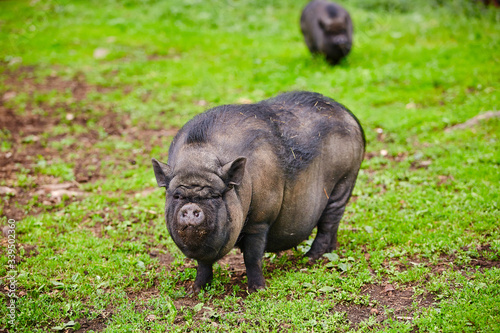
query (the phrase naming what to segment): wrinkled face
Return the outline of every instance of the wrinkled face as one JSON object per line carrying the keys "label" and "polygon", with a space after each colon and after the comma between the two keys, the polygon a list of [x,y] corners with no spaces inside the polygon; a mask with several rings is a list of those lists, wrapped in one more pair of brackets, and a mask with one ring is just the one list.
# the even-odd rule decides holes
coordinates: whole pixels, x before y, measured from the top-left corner
{"label": "wrinkled face", "polygon": [[236,213],[242,209],[235,205],[237,196],[235,186],[240,186],[245,170],[246,158],[242,157],[220,166],[217,158],[211,158],[209,154],[198,153],[196,154],[188,154],[183,158],[179,158],[173,167],[153,159],[153,166],[158,185],[167,188],[165,214],[168,229],[175,243],[186,256],[202,261],[213,262],[219,259],[229,251],[234,245],[241,229],[242,221],[232,222],[232,217],[239,216],[239,220],[242,220],[241,214]]}
{"label": "wrinkled face", "polygon": [[335,13],[335,16],[320,19],[318,23],[324,34],[324,42],[323,49],[331,58],[341,57],[345,55],[350,51],[352,43],[349,34],[349,18],[345,15]]}
{"label": "wrinkled face", "polygon": [[328,45],[333,46],[331,47],[336,47],[342,50],[350,49],[351,42],[349,39],[347,28],[347,24],[344,22],[334,22],[329,26],[325,27],[325,37]]}
{"label": "wrinkled face", "polygon": [[223,181],[216,174],[207,175],[184,175],[174,176],[168,187],[165,212],[168,230],[177,245],[188,257],[207,261],[216,260],[221,250],[227,242],[230,220],[224,200],[224,196],[228,190]]}

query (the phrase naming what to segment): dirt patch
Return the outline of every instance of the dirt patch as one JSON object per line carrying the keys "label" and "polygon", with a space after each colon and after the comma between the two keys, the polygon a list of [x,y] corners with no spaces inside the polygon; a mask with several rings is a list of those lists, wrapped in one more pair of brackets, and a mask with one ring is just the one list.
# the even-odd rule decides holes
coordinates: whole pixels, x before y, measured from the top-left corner
{"label": "dirt patch", "polygon": [[[105,151],[96,147],[96,143],[100,142],[103,130],[108,137],[126,137],[126,141],[140,140],[144,142],[144,148],[136,154],[148,155],[152,147],[162,142],[162,138],[176,134],[177,129],[155,130],[131,125],[128,115],[118,115],[110,106],[85,103],[89,93],[108,93],[112,88],[89,85],[85,80],[85,76],[81,73],[68,80],[53,75],[42,79],[37,78],[32,67],[22,67],[15,71],[6,71],[2,73],[5,90],[0,91],[0,140],[5,141],[0,152],[0,178],[4,183],[0,192],[0,210],[9,218],[20,220],[27,215],[35,215],[41,212],[56,210],[60,200],[54,200],[50,193],[39,192],[43,185],[62,183],[60,177],[44,174],[39,170],[41,166],[62,163],[71,168],[76,189],[81,183],[94,182],[105,175],[105,170],[101,170],[101,161],[113,159],[115,165],[135,165],[136,161],[122,157],[118,154],[111,156]],[[79,200],[80,196],[70,195],[65,200]],[[60,134],[61,128],[66,129]]]}
{"label": "dirt patch", "polygon": [[[434,264],[429,262],[430,261],[420,258],[413,258],[409,260],[420,265],[426,266],[431,268],[432,273],[439,274],[446,270],[450,270],[475,273],[474,272],[478,271],[482,272],[487,269],[494,268],[500,268],[500,260],[491,260],[486,256],[495,252],[489,243],[476,247],[477,254],[470,254],[469,258],[464,259],[455,254],[440,254],[438,262]],[[398,262],[396,262],[399,268],[407,268],[409,265],[402,265]],[[468,248],[464,248],[463,251],[468,251]]]}
{"label": "dirt patch", "polygon": [[21,257],[21,255],[16,255],[16,264],[26,261],[26,259],[37,256],[39,252],[36,245],[22,244],[18,244],[18,249],[17,254],[23,253]]}
{"label": "dirt patch", "polygon": [[[103,312],[105,313],[100,314],[94,319],[90,320],[85,318],[78,319],[77,322],[81,325],[80,329],[79,329],[73,332],[82,333],[90,331],[93,331],[97,332],[102,331],[106,328],[107,324],[106,323],[109,319],[111,315],[111,313],[107,312]],[[72,332],[74,330],[68,330]]]}
{"label": "dirt patch", "polygon": [[[465,273],[485,272],[483,271],[494,267],[500,268],[500,260],[491,260],[486,256],[490,253],[495,253],[489,244],[484,244],[486,245],[479,246],[477,255],[470,255],[473,257],[462,258],[454,254],[441,254],[438,260],[432,263],[429,259],[417,256],[408,257],[403,262],[398,258],[387,258],[380,264],[385,270],[389,270],[393,269],[399,272],[406,271],[417,266],[422,267],[426,267],[430,269],[430,274],[440,274],[447,270],[454,271],[459,271]],[[369,253],[365,253],[365,259],[369,261],[370,257]],[[375,275],[374,269],[370,266],[370,271]]]}
{"label": "dirt patch", "polygon": [[159,249],[156,248],[148,251],[150,252],[148,253],[151,258],[157,258],[161,267],[169,267],[174,260],[174,257],[168,253],[161,253]]}
{"label": "dirt patch", "polygon": [[[19,243],[15,243],[15,259],[16,265],[22,262],[26,261],[26,259],[37,256],[39,253],[37,245],[25,244]],[[7,231],[11,229],[7,226],[2,227],[2,233],[0,241],[0,255],[7,255],[9,243],[8,244]]]}
{"label": "dirt patch", "polygon": [[78,101],[85,99],[90,92],[104,93],[109,92],[112,88],[97,86],[93,86],[86,83],[85,76],[83,72],[76,73],[70,80],[60,78],[56,74],[52,74],[46,77],[42,80],[38,79],[34,74],[36,68],[31,66],[22,66],[14,70],[7,70],[2,73],[4,76],[4,83],[7,87],[11,87],[4,93],[4,101],[6,96],[12,98],[17,94],[23,92],[32,95],[36,92],[48,92],[53,91],[70,93],[73,98]]}
{"label": "dirt patch", "polygon": [[[363,287],[360,294],[370,296],[371,306],[365,306],[345,303],[334,306],[334,311],[342,312],[346,312],[348,320],[353,324],[358,324],[369,319],[373,316],[376,322],[381,322],[389,318],[406,321],[413,321],[415,309],[419,309],[432,306],[433,302],[433,296],[429,294],[415,296],[412,287],[408,287],[394,288],[390,285],[375,285],[371,284]],[[419,306],[414,307],[415,303]]]}
{"label": "dirt patch", "polygon": [[494,267],[496,268],[500,268],[500,261],[495,261],[483,259],[472,259],[470,265],[468,266],[478,267],[482,271],[485,269],[489,269]]}
{"label": "dirt patch", "polygon": [[25,244],[20,246],[24,249],[24,255],[28,258],[37,256],[39,253],[36,245],[31,245]]}
{"label": "dirt patch", "polygon": [[[440,258],[442,262],[448,263],[453,263],[454,269],[462,271],[469,271],[473,272],[478,271],[482,272],[487,269],[494,268],[500,268],[500,260],[491,260],[485,256],[489,254],[494,252],[490,244],[486,244],[476,248],[478,255],[472,254],[470,260],[466,264],[459,256],[454,254],[448,255],[441,255]],[[464,248],[463,251],[468,251],[468,248]]]}
{"label": "dirt patch", "polygon": [[[21,68],[15,72],[6,71],[4,82],[8,90],[0,93],[0,124],[2,139],[9,143],[0,151],[0,176],[14,193],[6,196],[2,194],[1,207],[7,217],[19,220],[28,215],[34,215],[61,201],[40,190],[41,186],[59,182],[58,177],[42,174],[36,170],[37,162],[50,163],[54,160],[61,160],[75,165],[73,172],[76,182],[88,182],[99,178],[99,170],[88,167],[93,163],[95,158],[91,149],[99,136],[97,131],[90,129],[76,135],[72,135],[74,139],[62,151],[54,148],[51,144],[65,139],[69,135],[59,135],[49,136],[55,126],[68,126],[72,125],[87,126],[88,110],[81,105],[75,103],[83,100],[90,91],[105,92],[105,88],[95,87],[85,83],[81,74],[69,82],[56,77],[48,77],[40,81],[35,80],[32,68]],[[99,120],[98,125],[104,127],[111,134],[117,131],[115,124],[120,123],[114,113],[109,110]],[[58,94],[69,92],[70,96],[66,102],[46,100],[40,97],[40,92],[49,92],[54,91]],[[11,100],[21,95],[25,96],[23,100],[12,104]],[[31,200],[32,204],[28,213],[23,209]],[[78,153],[76,158],[68,158],[72,153]]]}
{"label": "dirt patch", "polygon": [[227,268],[231,272],[236,273],[241,272],[245,272],[246,270],[244,263],[243,254],[240,249],[235,249],[218,261],[218,264],[223,268]]}

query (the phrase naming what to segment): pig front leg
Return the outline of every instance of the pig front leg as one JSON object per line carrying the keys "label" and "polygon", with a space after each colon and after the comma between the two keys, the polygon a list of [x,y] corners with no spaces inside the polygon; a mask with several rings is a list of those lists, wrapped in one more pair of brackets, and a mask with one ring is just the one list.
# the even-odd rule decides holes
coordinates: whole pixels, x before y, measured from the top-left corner
{"label": "pig front leg", "polygon": [[248,281],[248,290],[250,294],[260,289],[264,289],[266,287],[262,269],[262,260],[266,246],[267,234],[267,229],[265,232],[261,232],[257,234],[246,234],[242,241],[241,248],[243,252]]}
{"label": "pig front leg", "polygon": [[212,267],[213,263],[206,263],[199,261],[198,262],[197,273],[193,288],[194,293],[198,293],[201,289],[212,281],[213,277],[213,272]]}

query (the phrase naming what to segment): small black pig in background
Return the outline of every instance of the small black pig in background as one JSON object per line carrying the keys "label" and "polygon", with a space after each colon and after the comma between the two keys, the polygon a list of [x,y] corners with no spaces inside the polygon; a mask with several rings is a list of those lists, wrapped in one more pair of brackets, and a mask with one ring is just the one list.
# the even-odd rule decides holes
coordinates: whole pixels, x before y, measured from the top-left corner
{"label": "small black pig in background", "polygon": [[169,149],[168,164],[152,160],[158,186],[166,188],[166,203],[165,214],[168,229],[175,243],[185,255],[198,261],[197,274],[193,289],[196,293],[213,278],[212,265],[236,246],[241,247],[247,272],[249,292],[266,287],[262,271],[262,258],[265,251],[276,252],[292,248],[309,237],[313,229],[317,227],[317,235],[307,255],[313,260],[336,248],[338,226],[352,192],[364,154],[365,139],[363,131],[356,117],[343,106],[331,99],[313,92],[290,92],[256,104],[219,106],[197,116],[188,122],[176,135]]}
{"label": "small black pig in background", "polygon": [[300,22],[301,24],[301,30],[304,36],[306,45],[313,54],[319,53],[324,55],[329,63],[333,65],[337,63],[350,52],[352,45],[353,25],[349,13],[339,5],[335,3],[323,0],[313,0],[307,4],[302,13]]}

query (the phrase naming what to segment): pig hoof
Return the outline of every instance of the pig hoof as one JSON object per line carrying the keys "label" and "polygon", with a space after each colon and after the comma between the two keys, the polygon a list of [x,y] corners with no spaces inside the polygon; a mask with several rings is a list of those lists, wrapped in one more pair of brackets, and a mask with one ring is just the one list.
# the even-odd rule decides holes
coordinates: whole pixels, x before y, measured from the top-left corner
{"label": "pig hoof", "polygon": [[192,294],[196,295],[202,290],[204,286],[196,285],[198,284],[193,284],[193,286],[189,292],[188,293],[188,294]]}
{"label": "pig hoof", "polygon": [[248,289],[248,293],[250,293],[250,294],[258,291],[259,290],[263,290],[267,287],[264,285],[258,286],[254,285],[256,286],[249,286]]}
{"label": "pig hoof", "polygon": [[307,252],[304,256],[308,258],[310,263],[313,263],[322,256],[322,254],[316,253]]}

